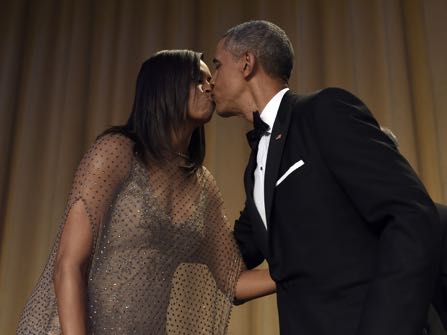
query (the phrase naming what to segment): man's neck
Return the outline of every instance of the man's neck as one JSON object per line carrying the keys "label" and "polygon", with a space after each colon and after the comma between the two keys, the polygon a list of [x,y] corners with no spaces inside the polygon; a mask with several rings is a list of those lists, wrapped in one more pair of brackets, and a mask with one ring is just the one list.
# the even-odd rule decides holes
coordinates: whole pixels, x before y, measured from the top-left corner
{"label": "man's neck", "polygon": [[248,121],[253,122],[253,118],[252,114],[255,110],[261,113],[270,100],[281,90],[288,87],[286,83],[275,80],[269,79],[268,81],[264,80],[260,80],[253,82],[250,88],[251,102],[245,112],[245,117]]}

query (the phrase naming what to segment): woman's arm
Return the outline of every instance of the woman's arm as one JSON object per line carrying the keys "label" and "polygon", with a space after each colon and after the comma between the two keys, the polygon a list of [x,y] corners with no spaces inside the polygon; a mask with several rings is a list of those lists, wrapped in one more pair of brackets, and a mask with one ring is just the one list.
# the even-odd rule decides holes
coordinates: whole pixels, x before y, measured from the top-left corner
{"label": "woman's arm", "polygon": [[133,142],[125,136],[118,134],[108,134],[99,138],[84,156],[75,175],[58,249],[54,272],[54,285],[57,301],[60,324],[64,335],[77,335],[86,334],[87,323],[86,290],[89,264],[102,219],[109,209],[117,191],[129,172],[133,161]]}
{"label": "woman's arm", "polygon": [[59,317],[62,331],[64,335],[69,335],[73,334],[80,335],[86,334],[86,308],[85,304],[86,290],[86,273],[90,254],[92,247],[92,229],[87,215],[82,200],[78,200],[70,210],[66,221],[61,239],[57,257],[54,275],[54,284],[58,307]]}
{"label": "woman's arm", "polygon": [[270,276],[268,269],[256,269],[252,270],[243,271],[240,276],[236,285],[235,296],[235,300],[234,304],[238,305],[250,300],[268,295],[276,292],[276,284]]}

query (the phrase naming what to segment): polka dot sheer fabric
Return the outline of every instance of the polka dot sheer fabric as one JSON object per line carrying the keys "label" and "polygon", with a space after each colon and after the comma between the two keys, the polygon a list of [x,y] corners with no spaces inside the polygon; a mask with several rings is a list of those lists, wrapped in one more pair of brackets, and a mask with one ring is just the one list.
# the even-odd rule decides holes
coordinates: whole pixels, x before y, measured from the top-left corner
{"label": "polka dot sheer fabric", "polygon": [[53,282],[56,256],[65,222],[72,207],[80,201],[91,223],[93,246],[87,281],[87,310],[88,334],[226,334],[233,298],[235,284],[243,266],[242,260],[223,212],[222,199],[213,177],[204,167],[189,175],[181,166],[185,158],[177,157],[159,167],[153,164],[148,168],[133,156],[133,142],[122,134],[109,134],[98,139],[82,160],[75,176],[66,211],[47,264],[23,311],[16,334],[61,334]]}

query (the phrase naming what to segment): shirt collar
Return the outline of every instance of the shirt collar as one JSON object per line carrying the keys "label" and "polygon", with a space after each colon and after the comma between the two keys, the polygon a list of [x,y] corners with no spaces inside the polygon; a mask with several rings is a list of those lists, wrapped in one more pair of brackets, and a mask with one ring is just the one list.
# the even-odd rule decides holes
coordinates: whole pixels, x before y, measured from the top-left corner
{"label": "shirt collar", "polygon": [[264,108],[260,114],[261,120],[268,124],[270,128],[269,133],[271,133],[279,108],[281,102],[284,95],[289,89],[290,88],[284,88],[274,95]]}

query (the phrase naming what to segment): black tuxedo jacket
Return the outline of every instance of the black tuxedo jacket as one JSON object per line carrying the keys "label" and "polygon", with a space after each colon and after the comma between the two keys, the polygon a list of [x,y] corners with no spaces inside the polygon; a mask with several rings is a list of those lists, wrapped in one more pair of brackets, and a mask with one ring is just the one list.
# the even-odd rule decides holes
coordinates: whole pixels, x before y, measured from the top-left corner
{"label": "black tuxedo jacket", "polygon": [[440,218],[441,224],[442,237],[441,256],[441,264],[440,275],[437,282],[436,289],[433,301],[433,305],[437,313],[442,324],[444,329],[432,329],[431,334],[445,334],[447,330],[447,231],[447,206],[440,204],[435,204]]}
{"label": "black tuxedo jacket", "polygon": [[[246,205],[236,223],[234,233],[247,266],[251,269],[267,259],[272,277],[276,282],[281,334],[300,335],[420,335],[433,292],[439,254],[439,218],[433,203],[416,175],[379,126],[364,104],[350,93],[340,89],[328,88],[306,97],[287,92],[282,100],[271,135],[265,173],[265,204],[268,230],[263,224],[253,200],[253,173],[256,163],[256,153],[252,152],[245,174]],[[301,165],[289,174],[289,168]]]}

